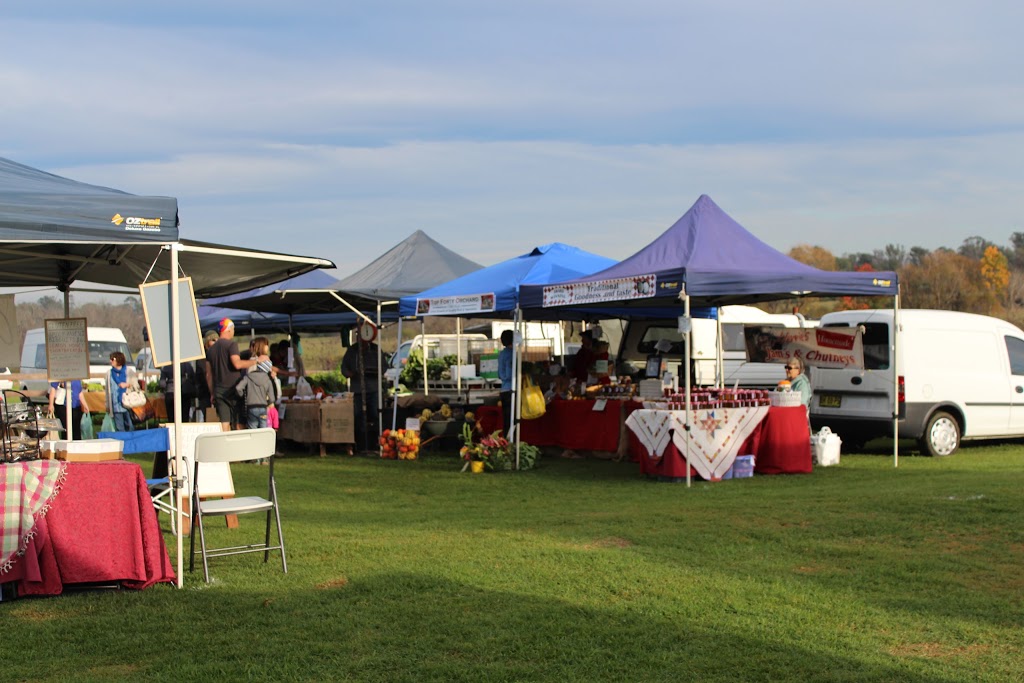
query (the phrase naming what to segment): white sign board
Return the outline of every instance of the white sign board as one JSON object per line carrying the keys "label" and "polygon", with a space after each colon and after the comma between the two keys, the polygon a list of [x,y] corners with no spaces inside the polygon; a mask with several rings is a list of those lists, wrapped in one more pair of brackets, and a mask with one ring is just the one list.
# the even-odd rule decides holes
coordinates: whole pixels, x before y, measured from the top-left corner
{"label": "white sign board", "polygon": [[657,288],[657,277],[653,273],[634,277],[551,285],[543,287],[543,307],[586,304],[602,302],[613,302],[655,297]]}
{"label": "white sign board", "polygon": [[81,380],[90,378],[89,359],[89,346],[87,336],[87,318],[66,318],[64,319],[49,319],[44,321],[48,379],[52,381]]}
{"label": "white sign board", "polygon": [[495,293],[490,293],[437,297],[427,298],[418,298],[416,312],[417,316],[434,315],[452,315],[476,313],[493,312],[495,308]]}
{"label": "white sign board", "polygon": [[[161,281],[140,285],[139,289],[155,367],[162,367],[172,363],[173,354],[172,333],[172,321],[173,309],[171,305],[172,286],[170,281]],[[180,360],[184,362],[200,359],[205,357],[197,310],[191,278],[183,278],[178,281],[178,308],[180,339]]]}
{"label": "white sign board", "polygon": [[[202,463],[201,468],[201,484],[200,497],[232,497],[235,491],[229,463]],[[185,423],[181,425],[183,442],[180,453],[186,478],[186,494],[192,496],[192,485],[195,442],[199,434],[208,433],[218,433],[222,431],[221,422],[212,423]],[[171,452],[174,453],[175,439],[174,424],[166,424]]]}

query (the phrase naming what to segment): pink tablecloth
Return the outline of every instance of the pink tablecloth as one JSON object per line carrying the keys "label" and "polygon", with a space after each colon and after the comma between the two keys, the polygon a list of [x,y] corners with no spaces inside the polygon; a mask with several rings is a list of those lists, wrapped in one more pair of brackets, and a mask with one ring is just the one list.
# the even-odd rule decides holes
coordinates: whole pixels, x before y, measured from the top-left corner
{"label": "pink tablecloth", "polygon": [[141,466],[127,461],[99,463],[68,463],[60,492],[51,502],[49,511],[37,519],[34,537],[30,541],[23,557],[17,560],[9,572],[0,576],[0,581],[17,580],[19,595],[55,595],[61,593],[64,585],[83,583],[118,583],[125,588],[142,589],[157,583],[175,581],[175,576],[145,481]]}

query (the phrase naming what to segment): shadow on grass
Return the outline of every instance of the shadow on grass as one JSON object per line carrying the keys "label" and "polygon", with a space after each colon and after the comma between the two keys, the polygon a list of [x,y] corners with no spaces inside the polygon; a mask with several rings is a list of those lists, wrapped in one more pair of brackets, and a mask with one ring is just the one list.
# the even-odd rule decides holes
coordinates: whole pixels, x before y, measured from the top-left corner
{"label": "shadow on grass", "polygon": [[627,595],[609,596],[615,605],[601,608],[475,586],[421,574],[382,574],[365,581],[349,581],[342,576],[307,588],[295,588],[296,578],[266,578],[266,590],[241,590],[229,584],[233,579],[208,587],[188,576],[185,590],[156,589],[140,594],[104,594],[56,599],[68,609],[43,618],[32,606],[14,611],[7,622],[18,637],[0,644],[9,680],[58,679],[69,671],[80,672],[81,679],[214,680],[504,681],[683,681],[791,680],[808,681],[869,680],[931,683],[960,679],[940,662],[898,658],[861,644],[862,658],[843,645],[799,641],[798,633],[776,634],[768,623],[737,630],[736,615],[692,614],[660,608],[656,600]]}

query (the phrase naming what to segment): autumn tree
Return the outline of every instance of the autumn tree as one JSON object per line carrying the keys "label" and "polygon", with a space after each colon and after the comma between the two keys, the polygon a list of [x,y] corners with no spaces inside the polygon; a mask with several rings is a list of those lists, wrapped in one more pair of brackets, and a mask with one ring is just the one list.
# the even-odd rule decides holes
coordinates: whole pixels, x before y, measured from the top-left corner
{"label": "autumn tree", "polygon": [[988,305],[988,293],[980,278],[979,262],[947,249],[939,249],[922,258],[919,265],[909,264],[900,274],[901,289],[904,305],[909,308],[943,309],[979,313],[986,313]]}
{"label": "autumn tree", "polygon": [[990,313],[1002,312],[1001,310],[1007,303],[1007,297],[1010,274],[1007,256],[996,246],[990,245],[985,250],[980,262],[980,271],[983,283],[989,295],[990,303]]}

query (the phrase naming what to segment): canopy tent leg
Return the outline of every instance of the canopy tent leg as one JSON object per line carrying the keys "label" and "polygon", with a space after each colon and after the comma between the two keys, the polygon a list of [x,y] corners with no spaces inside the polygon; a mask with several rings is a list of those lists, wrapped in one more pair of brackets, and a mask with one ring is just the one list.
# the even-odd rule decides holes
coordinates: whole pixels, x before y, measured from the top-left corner
{"label": "canopy tent leg", "polygon": [[899,291],[897,286],[897,293],[894,297],[893,318],[893,359],[892,363],[893,375],[893,448],[894,467],[898,467],[899,461],[899,448],[898,444],[899,434],[899,360],[898,346],[899,332]]}
{"label": "canopy tent leg", "polygon": [[690,364],[692,341],[692,323],[689,323],[690,313],[690,302],[689,295],[684,293],[684,315],[688,321],[687,330],[684,339],[684,383],[685,407],[684,428],[686,432],[686,450],[684,456],[685,460],[687,488],[691,487],[690,450],[690,442],[691,416],[690,409],[691,387],[691,362]]}
{"label": "canopy tent leg", "polygon": [[[397,427],[397,420],[398,388],[400,377],[397,373],[392,381],[393,395],[392,423],[391,428],[393,432]],[[402,343],[403,318],[399,316],[398,323],[396,349],[397,356]]]}

